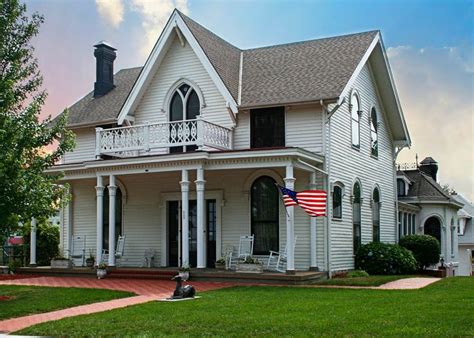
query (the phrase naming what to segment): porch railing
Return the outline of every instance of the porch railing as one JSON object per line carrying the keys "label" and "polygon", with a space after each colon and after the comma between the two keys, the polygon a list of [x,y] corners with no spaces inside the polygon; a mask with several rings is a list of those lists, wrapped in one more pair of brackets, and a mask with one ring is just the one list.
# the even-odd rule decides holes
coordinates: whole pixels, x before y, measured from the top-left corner
{"label": "porch railing", "polygon": [[222,150],[228,150],[232,149],[232,130],[228,128],[210,122],[198,117],[197,119],[159,123],[151,123],[140,125],[112,128],[108,129],[96,128],[96,157],[103,155],[125,154],[129,156],[138,155],[141,150],[147,152],[152,149],[194,145],[200,150],[206,147]]}

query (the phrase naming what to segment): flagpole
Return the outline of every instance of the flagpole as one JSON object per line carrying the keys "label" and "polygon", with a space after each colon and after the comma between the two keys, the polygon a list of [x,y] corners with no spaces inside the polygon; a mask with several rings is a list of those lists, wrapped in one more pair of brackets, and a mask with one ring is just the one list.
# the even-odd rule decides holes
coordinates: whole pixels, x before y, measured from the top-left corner
{"label": "flagpole", "polygon": [[288,217],[290,217],[289,212],[288,214],[287,208],[284,203],[283,195],[279,186],[277,183],[274,183],[277,188],[278,192],[279,191],[281,198],[281,202],[282,202],[286,213]]}

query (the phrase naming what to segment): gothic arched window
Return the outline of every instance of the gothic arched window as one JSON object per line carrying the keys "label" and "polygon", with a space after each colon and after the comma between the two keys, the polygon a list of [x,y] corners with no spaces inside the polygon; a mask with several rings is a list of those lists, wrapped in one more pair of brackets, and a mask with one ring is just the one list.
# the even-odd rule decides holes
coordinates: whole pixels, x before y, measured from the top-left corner
{"label": "gothic arched window", "polygon": [[[200,113],[200,101],[197,92],[189,85],[184,83],[178,87],[172,97],[170,102],[169,117],[170,122],[174,121],[195,120]],[[170,147],[170,152],[173,153],[187,151],[193,151],[197,149],[196,145],[189,145],[185,146]],[[170,139],[173,139],[178,131],[175,125],[170,125]],[[186,125],[191,129],[192,125]]]}

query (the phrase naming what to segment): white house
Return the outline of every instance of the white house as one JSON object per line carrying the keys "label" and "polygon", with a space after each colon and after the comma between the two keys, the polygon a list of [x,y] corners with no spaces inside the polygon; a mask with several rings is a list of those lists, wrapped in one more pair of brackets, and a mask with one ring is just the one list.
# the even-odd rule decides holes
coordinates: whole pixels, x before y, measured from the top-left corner
{"label": "white house", "polygon": [[463,208],[457,211],[457,223],[458,245],[459,269],[459,275],[468,276],[473,275],[474,269],[474,228],[473,224],[474,208],[474,204],[461,194],[456,194],[452,197],[460,203],[464,204]]}
{"label": "white house", "polygon": [[[376,240],[392,243],[397,241],[395,156],[402,148],[410,145],[410,139],[391,73],[380,32],[376,31],[245,50],[236,48],[175,9],[143,68],[124,69],[112,75],[116,50],[104,41],[95,45],[97,81],[92,91],[70,107],[68,125],[76,134],[77,149],[65,155],[63,163],[52,168],[51,172],[62,171],[71,187],[72,200],[62,213],[61,246],[66,251],[71,245],[71,236],[82,235],[87,237],[87,251],[100,252],[104,247],[114,251],[115,241],[108,240],[121,234],[126,236],[123,266],[140,266],[146,249],[155,251],[154,266],[176,266],[187,263],[196,268],[213,267],[213,263],[229,246],[238,247],[240,236],[254,234],[254,256],[265,256],[272,250],[281,250],[297,237],[295,248],[289,246],[286,271],[290,274],[297,270],[341,271],[354,268],[354,252],[360,244]],[[284,208],[274,182],[298,191],[311,188],[329,190],[328,217],[311,218],[298,207]],[[114,255],[109,256],[109,265],[115,265]]]}
{"label": "white house", "polygon": [[438,164],[432,157],[426,157],[419,165],[415,164],[410,166],[404,165],[404,169],[397,172],[397,187],[399,214],[399,237],[414,234],[428,234],[438,239],[441,246],[441,255],[450,275],[471,275],[461,272],[468,268],[459,264],[458,238],[459,213],[464,203],[444,191],[437,181]]}

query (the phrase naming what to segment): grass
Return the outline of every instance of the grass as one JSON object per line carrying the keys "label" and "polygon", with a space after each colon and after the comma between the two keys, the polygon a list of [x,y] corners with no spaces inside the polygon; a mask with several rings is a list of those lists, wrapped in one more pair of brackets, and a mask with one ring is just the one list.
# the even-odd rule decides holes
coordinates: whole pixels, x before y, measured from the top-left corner
{"label": "grass", "polygon": [[474,322],[471,317],[474,312],[474,278],[464,277],[456,277],[443,280],[420,290],[404,290],[335,289],[278,287],[239,287],[218,290],[201,294],[202,298],[194,301],[170,303],[154,302],[96,314],[64,319],[59,321],[44,323],[15,333],[25,335],[81,336],[146,336],[150,337],[167,335],[180,336],[312,336],[316,335],[335,336],[365,336],[369,335],[390,336],[474,336]]}
{"label": "grass", "polygon": [[320,285],[326,285],[349,286],[379,286],[386,283],[405,278],[418,277],[420,276],[408,275],[375,275],[367,277],[352,277],[336,278],[325,280],[317,283]]}
{"label": "grass", "polygon": [[6,300],[0,300],[0,320],[34,314],[47,312],[66,308],[81,305],[131,296],[134,294],[127,292],[96,289],[72,288],[49,287],[0,285],[0,296],[14,297],[12,299]]}

